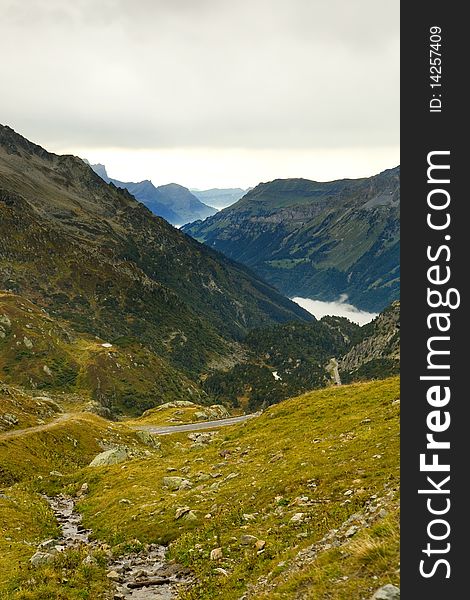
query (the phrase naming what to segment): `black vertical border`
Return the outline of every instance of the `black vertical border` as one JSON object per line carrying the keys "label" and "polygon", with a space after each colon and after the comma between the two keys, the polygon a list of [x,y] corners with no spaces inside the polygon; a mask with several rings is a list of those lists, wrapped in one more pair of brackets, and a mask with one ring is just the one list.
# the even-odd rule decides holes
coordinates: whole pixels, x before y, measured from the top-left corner
{"label": "black vertical border", "polygon": [[[470,218],[466,217],[470,203],[470,194],[465,185],[470,169],[466,139],[469,135],[468,103],[464,91],[468,84],[469,27],[464,17],[465,3],[430,0],[426,2],[401,2],[401,199],[401,319],[402,351],[401,374],[401,496],[402,518],[401,543],[401,598],[435,600],[470,597],[466,583],[470,569],[467,548],[470,537],[470,450],[469,392],[470,384],[470,330],[465,312],[470,274]],[[426,226],[428,185],[426,176],[428,151],[450,149],[451,207],[450,245],[452,254],[450,264],[452,275],[450,286],[460,289],[461,307],[451,311],[451,399],[448,409],[451,414],[451,427],[441,439],[450,439],[451,449],[446,451],[451,465],[451,508],[446,517],[452,529],[449,538],[441,543],[433,542],[436,548],[451,544],[450,553],[434,556],[448,559],[451,566],[450,579],[445,578],[445,568],[439,568],[433,577],[426,579],[419,574],[419,563],[425,556],[422,551],[428,541],[426,526],[432,518],[426,510],[426,498],[417,494],[427,477],[419,471],[419,455],[426,450],[426,416],[430,408],[426,401],[427,384],[418,379],[426,371],[427,339],[430,334],[426,324],[429,309],[426,302],[428,262],[425,253],[428,244],[439,245],[444,234],[430,231]],[[429,101],[433,92],[430,87],[429,56],[429,33],[432,25],[442,28],[442,113],[429,113]]]}

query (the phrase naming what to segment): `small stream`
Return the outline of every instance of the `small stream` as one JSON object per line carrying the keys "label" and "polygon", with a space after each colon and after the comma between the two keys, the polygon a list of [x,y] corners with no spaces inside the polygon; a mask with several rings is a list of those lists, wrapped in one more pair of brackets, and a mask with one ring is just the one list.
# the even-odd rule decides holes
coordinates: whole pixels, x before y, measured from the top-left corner
{"label": "small stream", "polygon": [[[191,581],[190,569],[174,563],[170,563],[165,560],[166,547],[155,544],[146,545],[145,551],[133,553],[115,558],[111,558],[108,564],[108,576],[115,586],[114,600],[173,600],[176,596],[177,586],[188,585]],[[100,547],[100,543],[90,539],[91,531],[83,528],[81,515],[75,511],[75,502],[72,497],[61,494],[55,497],[45,497],[52,509],[61,529],[62,534],[60,538],[56,540],[56,548],[65,549],[84,544],[92,550]]]}

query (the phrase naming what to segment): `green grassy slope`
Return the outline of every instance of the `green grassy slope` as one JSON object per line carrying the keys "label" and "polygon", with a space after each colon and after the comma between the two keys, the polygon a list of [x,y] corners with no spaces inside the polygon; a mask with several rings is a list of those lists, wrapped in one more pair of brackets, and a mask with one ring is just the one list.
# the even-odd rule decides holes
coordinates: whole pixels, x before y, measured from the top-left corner
{"label": "green grassy slope", "polygon": [[[189,433],[162,437],[161,449],[119,465],[97,468],[82,468],[99,449],[96,440],[105,439],[119,443],[136,443],[136,438],[121,424],[111,425],[94,416],[60,425],[50,431],[0,443],[0,460],[5,466],[2,477],[5,493],[34,494],[34,490],[75,492],[86,481],[90,493],[79,502],[86,526],[92,528],[95,536],[116,548],[138,543],[155,542],[170,543],[170,556],[194,569],[199,584],[181,596],[193,600],[213,599],[236,600],[245,592],[249,598],[293,598],[307,590],[305,597],[337,600],[366,597],[382,583],[398,581],[398,520],[397,491],[399,480],[399,383],[397,378],[376,382],[357,384],[308,393],[270,408],[261,417],[198,439]],[[4,544],[1,555],[9,577],[5,589],[11,589],[14,573],[10,561],[26,559],[28,545],[21,544],[13,549]],[[24,525],[30,537],[49,535],[53,526],[49,514],[38,506],[41,523]],[[191,481],[189,489],[173,491],[164,485],[166,476],[179,476]],[[12,537],[10,522],[23,517],[18,506],[5,522],[4,536]],[[30,465],[12,479],[15,461]],[[210,552],[221,547],[222,557],[211,561]],[[48,476],[48,470],[54,468],[64,474],[60,478]],[[38,449],[55,448],[39,457]],[[187,507],[182,517],[177,518],[177,509]],[[326,546],[325,536],[330,536],[334,546]],[[6,510],[0,498],[0,510]],[[51,573],[48,586],[56,575]]]}

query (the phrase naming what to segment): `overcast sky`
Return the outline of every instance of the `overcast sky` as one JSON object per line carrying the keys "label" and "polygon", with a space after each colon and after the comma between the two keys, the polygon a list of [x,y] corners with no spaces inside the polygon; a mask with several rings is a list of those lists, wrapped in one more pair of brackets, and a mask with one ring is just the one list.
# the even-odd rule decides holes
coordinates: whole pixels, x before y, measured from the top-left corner
{"label": "overcast sky", "polygon": [[321,180],[369,175],[399,164],[399,0],[0,0],[0,39],[1,121],[53,152],[76,154],[107,165],[110,175],[123,180],[152,179],[157,185],[174,181],[190,187],[237,186],[246,187],[278,177],[302,177]]}

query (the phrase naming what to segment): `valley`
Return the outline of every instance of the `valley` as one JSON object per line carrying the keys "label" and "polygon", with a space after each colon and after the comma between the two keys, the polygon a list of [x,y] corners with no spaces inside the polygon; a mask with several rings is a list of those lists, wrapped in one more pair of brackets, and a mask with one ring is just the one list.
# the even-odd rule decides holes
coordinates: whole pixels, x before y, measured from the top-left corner
{"label": "valley", "polygon": [[352,305],[370,312],[379,312],[399,297],[400,266],[399,261],[399,179],[400,171],[398,166],[369,178],[321,182],[304,179],[279,179],[258,185],[234,204],[207,219],[186,225],[182,230],[210,247],[220,251],[230,258],[245,264],[287,296],[331,302],[345,296]]}
{"label": "valley", "polygon": [[[389,302],[373,320],[361,326],[339,315],[316,318],[245,266],[185,234],[151,211],[127,190],[105,181],[78,157],[54,155],[5,126],[0,126],[0,598],[7,600],[249,600],[254,599],[369,600],[378,589],[399,583],[399,301]],[[356,203],[364,192],[372,206],[396,210],[377,190],[381,181],[353,183]],[[372,281],[371,306],[396,288],[394,267],[386,279]],[[256,187],[236,204],[260,196]],[[396,173],[384,175],[390,189],[396,184]],[[397,239],[392,235],[379,248],[391,248]],[[351,198],[342,187],[340,195],[347,205]]]}

